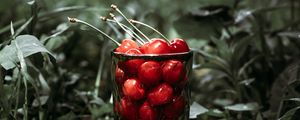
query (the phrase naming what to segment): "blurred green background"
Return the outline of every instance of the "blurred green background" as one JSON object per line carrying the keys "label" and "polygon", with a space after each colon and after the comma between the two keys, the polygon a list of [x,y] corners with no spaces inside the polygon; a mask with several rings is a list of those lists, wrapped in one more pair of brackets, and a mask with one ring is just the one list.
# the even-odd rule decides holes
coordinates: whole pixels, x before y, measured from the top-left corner
{"label": "blurred green background", "polygon": [[[191,106],[190,119],[209,120],[300,120],[300,100],[299,96],[300,90],[299,68],[300,36],[300,0],[294,0],[169,0],[153,1],[147,0],[125,0],[121,1],[113,0],[32,0],[2,0],[0,6],[0,119],[109,119],[113,119],[113,109],[111,101],[110,51],[116,47],[111,41],[95,31],[83,25],[69,23],[67,17],[75,17],[88,22],[94,25],[119,41],[128,37],[119,27],[112,23],[108,24],[100,20],[99,16],[107,16],[111,10],[109,5],[116,4],[130,18],[141,21],[154,27],[171,39],[178,37],[184,39],[194,52],[193,73],[190,77],[191,99]],[[153,30],[137,26],[151,38],[159,37]],[[117,16],[120,21],[125,22],[121,17]]]}

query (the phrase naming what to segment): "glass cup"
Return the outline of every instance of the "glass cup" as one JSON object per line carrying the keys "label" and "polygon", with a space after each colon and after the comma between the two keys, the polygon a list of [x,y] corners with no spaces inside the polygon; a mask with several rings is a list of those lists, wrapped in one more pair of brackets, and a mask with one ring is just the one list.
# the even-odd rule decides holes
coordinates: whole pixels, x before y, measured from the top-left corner
{"label": "glass cup", "polygon": [[111,73],[113,81],[113,101],[115,117],[115,120],[141,120],[145,119],[150,120],[188,120],[189,116],[190,94],[188,82],[188,77],[191,70],[193,52],[176,53],[156,55],[151,54],[135,55],[129,55],[116,52],[112,52],[112,64]]}

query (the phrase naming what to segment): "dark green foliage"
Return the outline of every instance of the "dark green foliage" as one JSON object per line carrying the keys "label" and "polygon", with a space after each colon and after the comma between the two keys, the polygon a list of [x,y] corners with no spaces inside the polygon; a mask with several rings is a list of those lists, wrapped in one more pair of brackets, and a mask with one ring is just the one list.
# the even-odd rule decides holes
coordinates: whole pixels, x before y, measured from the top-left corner
{"label": "dark green foliage", "polygon": [[[126,33],[113,24],[109,25],[99,19],[100,16],[106,16],[111,3],[117,4],[126,15],[155,27],[170,39],[177,37],[185,39],[194,52],[193,73],[190,77],[190,85],[192,98],[190,119],[209,120],[221,119],[226,120],[298,120],[300,116],[300,69],[299,59],[300,51],[300,1],[294,0],[194,0],[178,1],[164,0],[124,1],[90,0],[86,1],[64,0],[33,0],[28,2],[16,0],[3,0],[0,5],[0,119],[105,119],[113,119],[113,106],[111,102],[111,97],[110,52],[115,46],[108,39],[85,26],[72,24],[67,21],[67,16],[80,18],[93,24],[119,41],[125,38]],[[151,38],[158,37],[156,33],[141,26],[137,26]]]}

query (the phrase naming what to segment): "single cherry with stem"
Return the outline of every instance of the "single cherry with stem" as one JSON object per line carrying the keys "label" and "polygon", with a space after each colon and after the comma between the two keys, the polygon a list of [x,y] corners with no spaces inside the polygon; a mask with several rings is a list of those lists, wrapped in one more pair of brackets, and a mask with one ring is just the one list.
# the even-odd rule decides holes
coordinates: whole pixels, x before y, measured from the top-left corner
{"label": "single cherry with stem", "polygon": [[102,34],[114,42],[118,47],[117,49],[116,47],[116,52],[121,52],[123,53],[128,52],[126,51],[132,48],[139,48],[138,44],[135,41],[128,39],[123,40],[121,44],[105,33],[99,29],[92,25],[84,21],[80,20],[76,18],[72,18],[68,17],[68,20],[73,23],[80,23],[88,26],[94,29]]}
{"label": "single cherry with stem", "polygon": [[92,25],[84,21],[80,20],[76,18],[74,18],[68,17],[68,20],[72,23],[80,23],[88,26],[99,32],[103,35],[110,39],[111,40],[118,46],[122,45],[121,44],[115,40],[105,33],[99,29]]}

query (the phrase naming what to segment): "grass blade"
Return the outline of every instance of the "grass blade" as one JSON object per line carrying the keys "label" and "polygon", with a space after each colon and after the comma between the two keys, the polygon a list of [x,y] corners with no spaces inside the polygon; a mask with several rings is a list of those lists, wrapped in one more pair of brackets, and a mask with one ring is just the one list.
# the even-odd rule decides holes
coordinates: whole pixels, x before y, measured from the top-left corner
{"label": "grass blade", "polygon": [[14,38],[20,34],[31,22],[33,19],[33,17],[29,18],[19,29],[18,28],[16,32],[13,36],[13,38]]}

